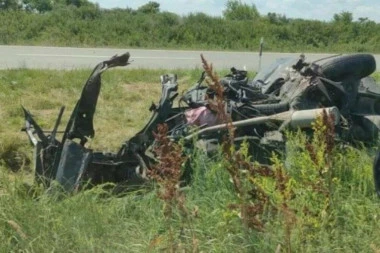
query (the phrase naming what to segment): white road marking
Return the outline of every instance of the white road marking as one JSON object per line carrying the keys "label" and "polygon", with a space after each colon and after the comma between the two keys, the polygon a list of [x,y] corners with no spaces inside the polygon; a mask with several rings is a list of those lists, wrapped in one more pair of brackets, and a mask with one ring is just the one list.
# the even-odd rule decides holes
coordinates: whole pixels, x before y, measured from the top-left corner
{"label": "white road marking", "polygon": [[80,58],[108,58],[111,56],[104,56],[98,55],[100,56],[90,55],[67,55],[49,54],[16,54],[16,56],[24,56],[41,57],[61,57]]}
{"label": "white road marking", "polygon": [[[175,53],[198,53],[198,54],[202,53],[206,54],[210,53],[223,54],[259,54],[259,51],[235,51],[205,50],[181,50],[159,49],[149,49],[127,48],[96,48],[92,47],[86,48],[64,47],[44,46],[27,46],[13,45],[9,46],[5,45],[0,45],[0,49],[5,48],[5,49],[10,48],[36,48],[44,50],[49,50],[53,49],[58,50],[79,50],[77,49],[94,51],[99,50],[112,50],[123,51],[127,51],[158,52],[167,52],[169,51]],[[263,54],[272,55],[287,55],[291,54],[298,55],[302,52],[297,53],[283,52],[266,52],[264,49]],[[329,55],[332,53],[314,53],[310,52],[304,54],[308,55]]]}
{"label": "white road marking", "polygon": [[[40,57],[60,57],[79,58],[110,58],[110,56],[96,55],[67,55],[49,54],[16,54],[16,56],[21,56]],[[138,56],[134,56],[130,58],[133,59],[163,59],[182,60],[195,60],[199,58],[191,57],[150,57]]]}

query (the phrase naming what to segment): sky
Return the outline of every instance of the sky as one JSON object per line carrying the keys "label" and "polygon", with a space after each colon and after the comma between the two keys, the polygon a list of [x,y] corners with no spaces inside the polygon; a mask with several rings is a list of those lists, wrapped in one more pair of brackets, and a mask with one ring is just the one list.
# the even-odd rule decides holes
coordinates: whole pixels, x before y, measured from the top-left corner
{"label": "sky", "polygon": [[[380,0],[243,0],[241,1],[250,5],[254,4],[261,15],[265,15],[269,12],[274,12],[280,14],[284,14],[289,18],[294,18],[313,19],[327,21],[332,21],[334,13],[340,13],[346,11],[353,13],[354,21],[361,17],[366,17],[380,24]],[[181,15],[192,13],[202,12],[212,16],[221,16],[225,7],[227,0],[152,0],[160,4],[160,10],[172,12]],[[89,0],[97,3],[103,8],[128,8],[136,9],[150,1],[150,0]]]}

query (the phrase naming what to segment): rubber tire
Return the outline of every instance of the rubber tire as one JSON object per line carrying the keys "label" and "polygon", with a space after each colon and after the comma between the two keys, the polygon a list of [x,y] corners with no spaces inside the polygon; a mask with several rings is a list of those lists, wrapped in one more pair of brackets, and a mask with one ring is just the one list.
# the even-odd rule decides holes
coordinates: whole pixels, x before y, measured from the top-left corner
{"label": "rubber tire", "polygon": [[374,56],[370,54],[351,54],[349,55],[339,56],[332,59],[320,65],[323,75],[327,78],[333,81],[341,81],[350,78],[358,79],[358,80],[371,74],[376,70],[376,62]]}
{"label": "rubber tire", "polygon": [[373,175],[375,190],[378,196],[380,197],[380,152],[378,152],[374,160],[373,169]]}

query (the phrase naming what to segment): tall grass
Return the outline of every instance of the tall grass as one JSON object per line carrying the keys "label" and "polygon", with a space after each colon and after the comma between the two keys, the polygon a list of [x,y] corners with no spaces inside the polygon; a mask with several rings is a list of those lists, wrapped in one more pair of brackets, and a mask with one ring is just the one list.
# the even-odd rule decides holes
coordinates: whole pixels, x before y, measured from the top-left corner
{"label": "tall grass", "polygon": [[[183,204],[189,215],[185,221],[180,209],[173,209],[170,218],[170,227],[176,233],[168,234],[168,216],[164,215],[164,204],[153,191],[144,189],[121,196],[112,195],[101,186],[69,196],[59,193],[46,193],[43,189],[33,186],[30,158],[32,152],[23,133],[18,132],[22,124],[22,112],[19,108],[20,101],[34,113],[47,129],[51,126],[60,105],[65,104],[70,111],[90,71],[63,71],[14,70],[0,72],[0,112],[3,119],[0,129],[0,232],[0,252],[153,252],[174,250],[181,252],[283,252],[290,250],[294,252],[377,252],[380,248],[379,238],[380,232],[379,200],[375,194],[372,181],[372,154],[365,148],[355,148],[338,144],[331,149],[327,160],[325,155],[318,156],[320,160],[315,160],[316,155],[325,152],[325,135],[320,134],[311,139],[301,132],[289,133],[286,158],[273,157],[273,166],[276,176],[284,179],[257,177],[256,181],[268,196],[268,203],[260,214],[263,225],[262,229],[248,228],[242,222],[241,211],[230,206],[237,201],[235,186],[228,171],[225,156],[221,150],[211,157],[197,149],[188,151],[188,162],[193,170],[192,183],[187,187],[180,190],[187,196]],[[95,125],[97,134],[91,145],[95,148],[107,148],[111,150],[118,146],[122,139],[127,138],[144,124],[151,100],[157,101],[159,97],[159,77],[161,71],[127,70],[116,70],[105,74]],[[179,83],[193,84],[198,77],[195,70],[179,72]],[[9,158],[14,158],[17,163],[13,170]],[[320,175],[320,168],[323,172],[328,164],[330,172]],[[140,112],[135,116],[131,117],[130,112]],[[245,153],[244,147],[236,152]],[[147,82],[141,81],[144,74]]]}
{"label": "tall grass", "polygon": [[[135,192],[119,198],[111,195],[100,187],[71,196],[48,195],[39,189],[25,185],[23,173],[11,173],[2,166],[0,185],[0,227],[3,232],[0,236],[0,252],[8,252],[22,250],[33,252],[136,252],[168,250],[173,241],[168,243],[167,222],[164,216],[164,206],[154,192]],[[380,235],[378,210],[379,202],[373,191],[371,176],[371,160],[365,151],[349,148],[334,155],[335,186],[331,197],[333,202],[327,213],[325,209],[326,199],[318,195],[304,179],[295,176],[309,171],[309,160],[293,153],[287,159],[299,161],[290,171],[290,186],[294,195],[287,203],[294,213],[296,220],[291,228],[290,242],[293,252],[370,252],[373,247],[379,247],[377,239]],[[177,232],[173,239],[176,243],[178,251],[184,250],[191,251],[195,247],[202,252],[274,252],[280,244],[283,250],[286,244],[285,237],[284,217],[281,213],[269,209],[263,213],[265,225],[263,231],[247,230],[242,226],[240,212],[229,208],[229,204],[236,202],[235,190],[224,164],[220,162],[222,154],[210,158],[195,149],[191,163],[194,170],[193,183],[185,190],[186,196],[185,204],[191,218],[191,226],[184,224],[181,214],[175,211],[171,217],[171,228]],[[278,194],[268,185],[267,190],[272,202],[277,204]],[[291,141],[299,142],[304,137],[300,135],[291,137]],[[316,174],[304,175],[311,180]]]}

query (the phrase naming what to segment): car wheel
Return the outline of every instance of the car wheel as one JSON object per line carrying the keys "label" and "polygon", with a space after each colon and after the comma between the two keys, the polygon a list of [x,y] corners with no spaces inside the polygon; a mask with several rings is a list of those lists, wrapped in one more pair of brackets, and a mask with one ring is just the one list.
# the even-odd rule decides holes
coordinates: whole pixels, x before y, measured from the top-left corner
{"label": "car wheel", "polygon": [[378,152],[374,161],[373,168],[373,173],[375,189],[378,196],[380,197],[380,152]]}
{"label": "car wheel", "polygon": [[333,81],[341,81],[348,78],[360,79],[367,76],[371,74],[375,71],[376,67],[376,62],[374,56],[370,54],[350,54],[352,55],[347,55],[335,57],[321,64],[321,69],[324,76],[329,79]]}

